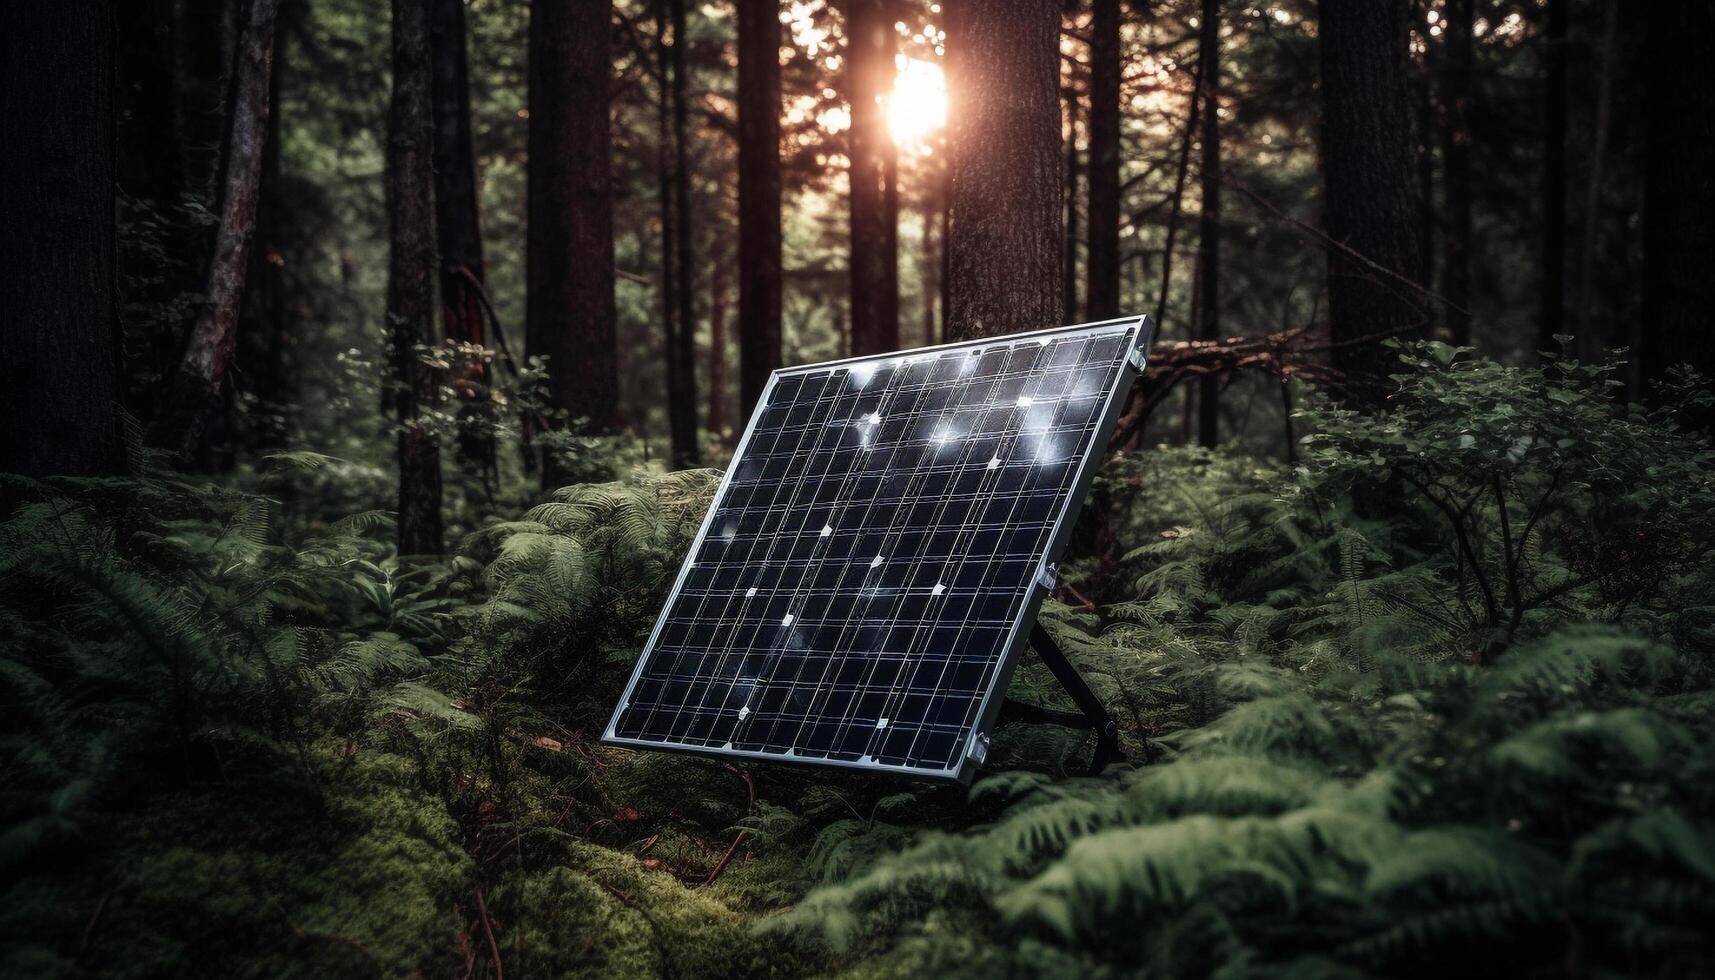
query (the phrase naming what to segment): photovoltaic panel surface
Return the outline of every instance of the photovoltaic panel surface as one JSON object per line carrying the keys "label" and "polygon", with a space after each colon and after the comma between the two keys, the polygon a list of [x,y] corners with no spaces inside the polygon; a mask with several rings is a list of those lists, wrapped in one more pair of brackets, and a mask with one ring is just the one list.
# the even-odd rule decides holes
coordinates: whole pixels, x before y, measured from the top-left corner
{"label": "photovoltaic panel surface", "polygon": [[1148,321],[1138,318],[781,370],[772,377],[603,739],[609,743],[888,770],[939,778],[964,778],[982,757],[1013,660],[1042,600],[1042,572],[1064,542],[1150,334]]}

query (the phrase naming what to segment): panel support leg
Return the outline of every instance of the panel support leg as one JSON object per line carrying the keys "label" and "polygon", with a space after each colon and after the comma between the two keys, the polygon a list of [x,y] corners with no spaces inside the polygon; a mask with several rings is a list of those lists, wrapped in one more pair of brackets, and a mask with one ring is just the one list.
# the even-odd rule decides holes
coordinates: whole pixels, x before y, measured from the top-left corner
{"label": "panel support leg", "polygon": [[1119,746],[1117,724],[1041,624],[1037,623],[1033,627],[1030,638],[1031,645],[1080,710],[1075,713],[1012,701],[1003,702],[1001,720],[1014,720],[1092,730],[1096,735],[1097,743],[1090,771],[1092,775],[1099,774],[1115,761],[1124,761]]}

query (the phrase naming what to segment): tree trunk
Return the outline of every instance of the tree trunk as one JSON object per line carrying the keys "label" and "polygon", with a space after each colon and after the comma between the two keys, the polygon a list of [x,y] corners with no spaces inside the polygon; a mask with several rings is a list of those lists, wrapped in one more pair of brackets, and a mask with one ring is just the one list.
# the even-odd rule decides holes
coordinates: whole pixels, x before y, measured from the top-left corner
{"label": "tree trunk", "polygon": [[126,468],[120,421],[120,338],[115,299],[114,35],[111,5],[93,0],[61,0],[53,3],[0,3],[0,34],[12,50],[0,66],[0,268],[0,359],[10,369],[0,399],[6,422],[0,429],[0,470],[35,476],[116,474]]}
{"label": "tree trunk", "polygon": [[1546,86],[1544,112],[1544,166],[1542,178],[1542,271],[1539,320],[1538,351],[1550,352],[1560,350],[1554,336],[1564,333],[1564,293],[1566,278],[1566,211],[1567,171],[1566,138],[1568,93],[1566,0],[1548,0],[1546,43]]}
{"label": "tree trunk", "polygon": [[660,229],[660,258],[661,282],[659,314],[662,326],[662,355],[669,389],[675,376],[674,356],[678,343],[678,289],[676,233],[677,217],[675,206],[675,162],[672,122],[673,100],[671,90],[672,63],[669,36],[668,0],[654,0],[656,105],[656,128],[655,159]]}
{"label": "tree trunk", "polygon": [[263,146],[267,137],[270,106],[269,83],[278,0],[252,0],[236,67],[219,226],[202,307],[151,431],[150,441],[157,445],[187,454],[197,446],[207,413],[220,399],[235,344],[235,333],[256,220]]}
{"label": "tree trunk", "polygon": [[[287,360],[291,338],[285,318],[284,248],[285,214],[280,140],[282,116],[278,109],[284,60],[282,43],[277,45],[270,69],[270,100],[276,108],[268,114],[258,185],[256,225],[237,331],[238,382],[255,399],[249,414],[251,440],[255,448],[278,449],[287,443],[293,396]],[[304,7],[283,0],[278,33],[283,38],[286,15],[308,13]]]}
{"label": "tree trunk", "polygon": [[738,4],[739,303],[740,411],[746,419],[759,400],[771,373],[782,365],[782,236],[780,159],[781,71],[778,54],[783,40],[777,1],[758,0]]}
{"label": "tree trunk", "polygon": [[393,83],[389,108],[386,180],[390,243],[387,296],[387,319],[391,333],[396,385],[394,401],[399,426],[398,441],[399,491],[398,550],[401,555],[439,554],[442,549],[440,452],[433,433],[420,421],[420,409],[436,400],[436,381],[417,348],[434,342],[436,274],[428,22],[428,0],[393,0]]}
{"label": "tree trunk", "polygon": [[1443,146],[1446,228],[1444,244],[1442,295],[1446,298],[1445,319],[1453,343],[1462,346],[1471,344],[1471,275],[1473,228],[1473,205],[1470,116],[1473,94],[1474,36],[1474,0],[1447,0],[1444,18],[1446,53],[1443,97],[1444,109]]}
{"label": "tree trunk", "polygon": [[1619,18],[1619,0],[1605,0],[1598,86],[1590,154],[1590,167],[1586,189],[1580,250],[1577,313],[1578,356],[1582,360],[1594,360],[1608,344],[1605,338],[1598,338],[1594,327],[1595,289],[1595,263],[1601,220],[1605,168],[1612,115],[1613,89],[1616,70]]}
{"label": "tree trunk", "polygon": [[[1715,343],[1711,342],[1709,323],[1715,300],[1715,202],[1715,60],[1708,57],[1708,39],[1715,35],[1715,8],[1702,0],[1668,0],[1650,5],[1646,45],[1648,100],[1645,158],[1643,316],[1640,357],[1642,376],[1646,384],[1664,381],[1675,364],[1689,363],[1708,378],[1715,378]],[[1715,418],[1695,420],[1710,426]]]}
{"label": "tree trunk", "polygon": [[893,148],[883,103],[891,88],[895,34],[884,0],[847,0],[845,7],[847,43],[845,79],[850,115],[848,138],[849,167],[851,354],[860,355],[894,350],[898,347],[897,293],[896,204],[890,209],[888,174]]}
{"label": "tree trunk", "polygon": [[1064,139],[1065,166],[1064,217],[1065,226],[1062,267],[1064,298],[1063,320],[1067,323],[1077,323],[1080,310],[1077,285],[1077,260],[1079,225],[1080,157],[1077,144],[1082,99],[1074,80],[1065,86],[1063,92],[1066,135]]}
{"label": "tree trunk", "polygon": [[1332,365],[1346,377],[1344,395],[1352,405],[1374,406],[1384,399],[1396,362],[1390,350],[1365,340],[1385,336],[1424,337],[1430,319],[1421,288],[1420,213],[1413,182],[1412,138],[1406,81],[1408,0],[1323,0],[1319,7],[1324,123],[1322,149],[1328,235],[1337,243],[1328,256]]}
{"label": "tree trunk", "polygon": [[[431,88],[433,135],[434,189],[443,335],[449,343],[488,347],[480,292],[485,278],[477,179],[472,134],[466,34],[465,0],[432,0],[430,11]],[[494,441],[482,424],[481,403],[488,399],[490,369],[484,361],[473,359],[455,385],[461,401],[460,458],[483,473],[491,475],[496,464]]]}
{"label": "tree trunk", "polygon": [[695,366],[695,317],[696,271],[694,256],[694,231],[689,160],[689,125],[685,49],[689,42],[686,15],[686,0],[668,0],[672,20],[673,42],[671,47],[674,168],[673,173],[676,237],[677,296],[676,327],[667,352],[668,405],[673,467],[684,468],[700,465]]}
{"label": "tree trunk", "polygon": [[[609,432],[615,425],[618,379],[609,129],[610,5],[604,2],[567,3],[556,0],[534,0],[529,33],[529,99],[526,342],[530,355],[547,356],[550,396],[569,421],[584,420],[591,432]],[[550,459],[543,477],[551,485],[561,475]]]}
{"label": "tree trunk", "polygon": [[1087,258],[1086,319],[1094,321],[1120,316],[1121,262],[1120,258],[1121,22],[1120,0],[1094,0],[1090,55],[1091,64],[1089,138],[1089,246]]}
{"label": "tree trunk", "polygon": [[1055,0],[962,0],[950,35],[959,39],[949,86],[952,164],[951,221],[948,238],[950,273],[946,334],[950,341],[1056,326],[1063,311],[1060,257],[1062,222],[1060,112],[1058,95],[1060,6]]}
{"label": "tree trunk", "polygon": [[706,420],[707,430],[718,438],[723,438],[728,425],[726,415],[727,363],[726,325],[728,278],[725,263],[716,263],[713,273],[710,297],[710,339],[707,375],[709,388]]}
{"label": "tree trunk", "polygon": [[[1201,157],[1201,193],[1198,255],[1200,300],[1197,338],[1213,342],[1221,337],[1220,316],[1220,219],[1221,151],[1219,123],[1220,55],[1220,0],[1202,0],[1200,24],[1199,59],[1201,82],[1204,91]],[[1220,378],[1209,374],[1198,381],[1198,439],[1201,446],[1212,448],[1218,444]]]}

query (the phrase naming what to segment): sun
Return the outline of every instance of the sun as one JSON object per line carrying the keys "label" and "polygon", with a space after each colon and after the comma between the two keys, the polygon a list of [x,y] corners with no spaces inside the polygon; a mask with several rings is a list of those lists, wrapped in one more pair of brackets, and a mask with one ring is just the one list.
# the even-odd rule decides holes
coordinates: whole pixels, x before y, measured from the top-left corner
{"label": "sun", "polygon": [[900,55],[896,59],[896,73],[893,92],[886,107],[888,127],[895,146],[902,150],[929,152],[929,138],[946,125],[948,104],[945,78],[941,67],[937,64]]}

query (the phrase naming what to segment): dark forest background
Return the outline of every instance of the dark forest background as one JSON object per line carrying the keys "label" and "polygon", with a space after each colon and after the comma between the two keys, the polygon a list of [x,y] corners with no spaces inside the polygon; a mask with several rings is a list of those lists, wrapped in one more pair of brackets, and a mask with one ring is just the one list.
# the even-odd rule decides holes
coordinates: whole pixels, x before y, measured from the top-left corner
{"label": "dark forest background", "polygon": [[[942,0],[62,0],[0,7],[0,714],[0,963],[10,975],[1036,975],[1367,974],[1688,975],[1715,970],[1715,670],[1715,483],[1709,439],[1715,420],[1715,7],[1702,0]],[[1050,726],[1009,724],[974,789],[630,753],[594,743],[746,419],[774,367],[1135,314],[1160,326],[1044,621],[1120,721],[1128,763],[1086,778],[1087,739]],[[1035,665],[1013,683],[1021,700],[1065,702]]]}

